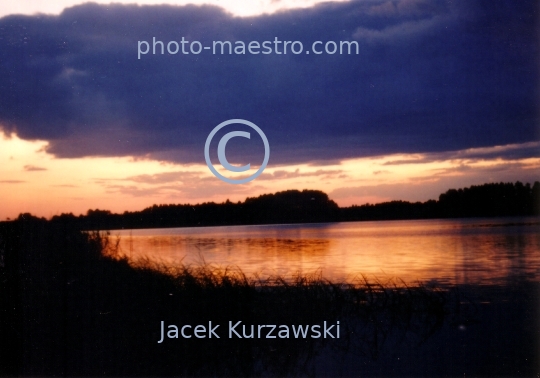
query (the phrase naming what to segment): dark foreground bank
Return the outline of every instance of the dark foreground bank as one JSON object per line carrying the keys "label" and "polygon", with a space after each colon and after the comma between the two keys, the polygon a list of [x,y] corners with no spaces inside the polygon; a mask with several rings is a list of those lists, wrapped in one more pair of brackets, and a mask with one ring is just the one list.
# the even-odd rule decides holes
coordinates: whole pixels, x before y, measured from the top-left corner
{"label": "dark foreground bank", "polygon": [[[351,376],[461,376],[465,375],[498,376],[534,376],[539,373],[539,286],[523,280],[504,287],[407,287],[393,283],[362,282],[355,285],[334,284],[317,277],[299,277],[286,281],[278,277],[257,280],[243,276],[241,272],[217,270],[211,267],[165,267],[146,262],[133,266],[116,254],[115,244],[103,234],[85,233],[58,223],[30,219],[2,224],[0,230],[0,329],[2,348],[0,366],[3,375],[44,376],[62,375],[75,376],[273,376],[296,375]],[[287,338],[248,337],[253,324],[256,337],[259,325],[276,325],[275,337],[280,325],[291,330]],[[339,324],[339,338],[335,327],[323,338],[310,331],[307,338],[292,330],[304,325],[331,326]],[[195,325],[210,325],[221,325],[216,337],[195,338]],[[229,322],[240,323],[248,328],[235,328],[239,336],[228,337]],[[172,326],[164,339],[160,324],[177,326],[177,339]]]}

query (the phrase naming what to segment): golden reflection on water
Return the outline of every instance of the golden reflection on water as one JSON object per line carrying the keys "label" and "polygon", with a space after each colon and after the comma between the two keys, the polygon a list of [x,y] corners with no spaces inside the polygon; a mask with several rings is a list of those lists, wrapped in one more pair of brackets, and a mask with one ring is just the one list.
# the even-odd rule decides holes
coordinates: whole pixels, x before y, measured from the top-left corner
{"label": "golden reflection on water", "polygon": [[326,278],[335,281],[353,281],[363,276],[384,281],[389,279],[400,280],[409,283],[432,281],[455,284],[505,284],[524,279],[540,281],[540,222],[534,218],[447,220],[361,222],[322,224],[278,225],[159,229],[112,231],[113,235],[120,234],[122,251],[133,259],[144,256],[169,263],[199,264],[203,262],[222,267],[239,268],[248,276],[256,274],[263,277],[277,274],[288,277],[297,274],[308,274],[319,272]]}

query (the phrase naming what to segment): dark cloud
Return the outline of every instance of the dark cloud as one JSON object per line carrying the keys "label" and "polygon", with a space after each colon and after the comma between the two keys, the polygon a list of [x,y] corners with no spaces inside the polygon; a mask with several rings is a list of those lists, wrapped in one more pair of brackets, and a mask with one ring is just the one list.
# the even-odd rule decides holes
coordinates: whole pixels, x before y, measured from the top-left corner
{"label": "dark cloud", "polygon": [[515,160],[540,157],[540,142],[528,142],[526,143],[480,148],[476,148],[457,151],[448,151],[432,153],[427,153],[417,158],[391,160],[382,164],[387,166],[394,165],[417,164],[423,164],[453,159],[472,160],[491,160],[495,159],[506,160]]}
{"label": "dark cloud", "polygon": [[191,182],[165,185],[153,185],[149,187],[141,187],[140,185],[108,184],[104,185],[104,189],[109,193],[116,193],[127,196],[151,198],[154,196],[160,196],[161,199],[169,197],[171,202],[177,202],[179,197],[190,200],[200,201],[200,198],[207,198],[210,202],[213,197],[218,198],[221,196],[243,196],[247,197],[254,190],[261,190],[262,186],[254,186],[253,184],[243,185],[236,185],[232,187],[222,185],[219,181],[205,179],[203,185]]}
{"label": "dark cloud", "polygon": [[28,171],[32,172],[35,171],[43,171],[47,170],[46,168],[30,165],[25,165],[24,167],[24,171]]}
{"label": "dark cloud", "polygon": [[106,192],[120,194],[124,196],[141,197],[151,198],[155,196],[160,196],[160,199],[169,198],[170,202],[178,201],[179,197],[190,200],[200,200],[200,198],[206,198],[209,200],[226,196],[247,196],[255,190],[264,192],[266,188],[260,185],[252,183],[245,185],[223,186],[222,182],[207,174],[205,175],[200,172],[178,171],[153,174],[148,174],[133,176],[121,177],[113,179],[107,178],[99,178],[94,180],[95,183],[103,187]]}
{"label": "dark cloud", "polygon": [[167,172],[150,175],[148,174],[134,176],[128,177],[122,180],[134,182],[144,184],[154,184],[152,185],[161,184],[175,182],[191,182],[195,179],[200,180],[200,173],[194,172],[177,171],[175,172]]}
{"label": "dark cloud", "polygon": [[[373,0],[323,4],[311,8],[249,18],[234,17],[217,7],[132,6],[87,4],[70,8],[58,16],[10,16],[0,19],[0,122],[5,132],[17,132],[21,138],[49,140],[49,151],[61,157],[134,155],[190,163],[202,163],[205,138],[218,123],[231,118],[246,118],[263,128],[271,144],[271,164],[320,161],[393,153],[438,152],[539,140],[538,88],[539,84],[538,1],[518,1]],[[360,55],[213,55],[207,51],[197,55],[145,55],[137,59],[137,41],[155,38],[162,41],[197,40],[209,47],[212,40],[246,41],[299,40],[307,50],[313,41],[357,41]],[[252,162],[261,151],[245,150]]]}
{"label": "dark cloud", "polygon": [[301,172],[300,169],[297,169],[293,171],[287,170],[277,170],[272,173],[264,173],[259,176],[259,180],[289,179],[293,178],[304,177],[319,177],[322,179],[335,178],[339,176],[345,177],[347,176],[341,175],[344,172],[341,170],[331,170],[319,169],[313,172]]}

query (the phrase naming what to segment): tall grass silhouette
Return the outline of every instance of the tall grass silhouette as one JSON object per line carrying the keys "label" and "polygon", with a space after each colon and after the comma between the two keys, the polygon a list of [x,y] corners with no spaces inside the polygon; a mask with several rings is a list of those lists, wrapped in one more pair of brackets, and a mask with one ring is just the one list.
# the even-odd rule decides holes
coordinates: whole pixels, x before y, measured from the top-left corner
{"label": "tall grass silhouette", "polygon": [[[378,282],[362,277],[355,282],[343,283],[330,282],[319,274],[292,276],[248,277],[239,270],[202,263],[198,265],[169,265],[145,259],[133,262],[119,250],[119,240],[103,232],[84,232],[37,219],[1,224],[0,237],[3,242],[2,291],[13,295],[2,297],[4,332],[13,344],[12,357],[3,369],[9,374],[36,375],[103,375],[128,376],[155,375],[212,376],[304,375],[315,373],[317,363],[333,355],[352,353],[376,360],[385,346],[411,340],[419,345],[437,331],[460,303],[454,289],[404,285],[398,281]],[[225,330],[229,321],[247,324],[306,325],[341,322],[340,338],[228,339]],[[221,324],[221,339],[173,339],[159,344],[161,320],[168,324]]]}

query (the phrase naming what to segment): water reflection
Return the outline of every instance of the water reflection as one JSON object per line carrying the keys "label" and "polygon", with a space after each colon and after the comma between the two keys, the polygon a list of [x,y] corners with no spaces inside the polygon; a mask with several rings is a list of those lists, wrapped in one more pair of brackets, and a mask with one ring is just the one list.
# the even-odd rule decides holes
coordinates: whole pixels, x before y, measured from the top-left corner
{"label": "water reflection", "polygon": [[382,280],[398,278],[407,283],[434,281],[444,284],[494,284],[503,285],[522,280],[538,281],[540,277],[540,222],[534,218],[440,220],[368,222],[220,227],[134,230],[113,231],[121,237],[121,249],[134,259],[143,256],[168,262],[180,261],[187,264],[195,264],[203,261],[225,267],[237,267],[249,275],[288,275],[313,273],[319,271],[327,278],[337,281],[353,281],[361,275]]}

